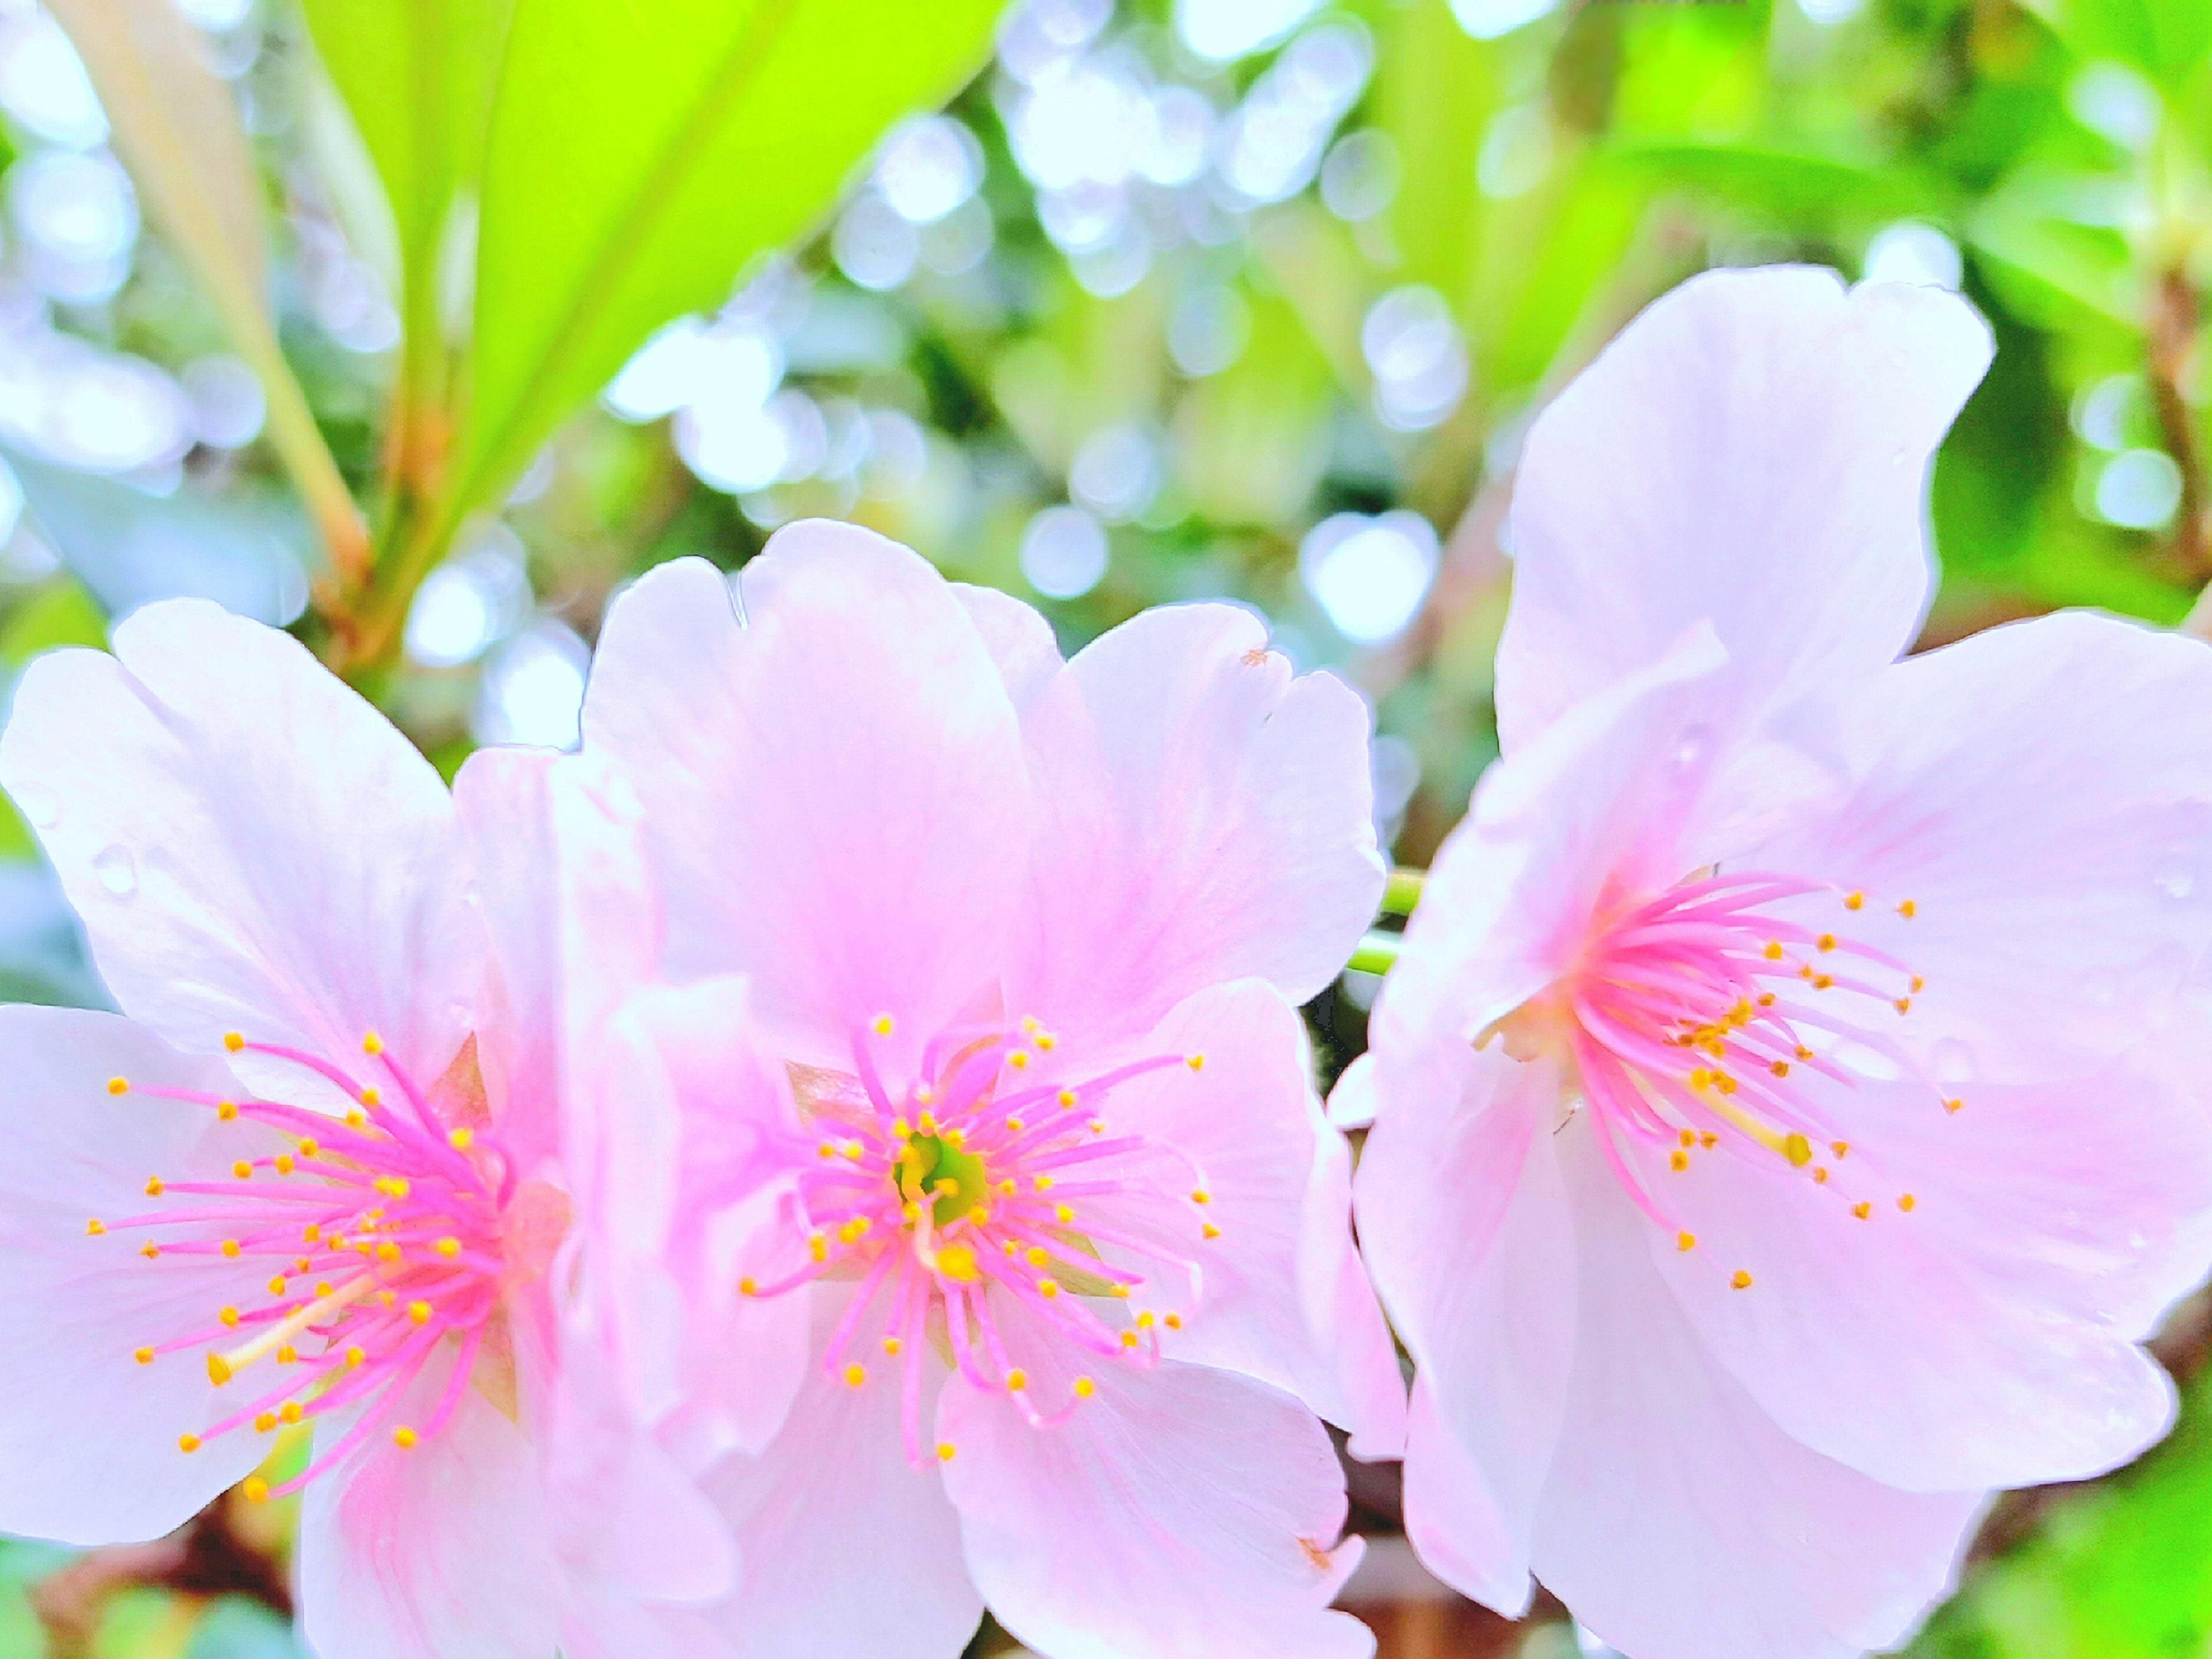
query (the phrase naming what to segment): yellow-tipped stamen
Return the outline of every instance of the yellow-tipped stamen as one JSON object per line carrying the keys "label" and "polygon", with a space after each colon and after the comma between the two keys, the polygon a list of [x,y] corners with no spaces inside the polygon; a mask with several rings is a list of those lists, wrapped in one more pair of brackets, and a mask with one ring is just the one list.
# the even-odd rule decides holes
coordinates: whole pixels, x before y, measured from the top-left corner
{"label": "yellow-tipped stamen", "polygon": [[189,1433],[179,1435],[178,1442],[179,1451],[187,1454],[196,1453],[201,1447],[202,1443],[199,1437]]}
{"label": "yellow-tipped stamen", "polygon": [[392,1438],[395,1445],[403,1449],[413,1449],[418,1443],[419,1437],[414,1429],[406,1425],[400,1425],[394,1430]]}
{"label": "yellow-tipped stamen", "polygon": [[241,1491],[246,1501],[251,1504],[258,1504],[266,1502],[269,1497],[270,1488],[265,1480],[257,1476],[248,1478],[242,1485]]}
{"label": "yellow-tipped stamen", "polygon": [[129,1085],[126,1079],[119,1075],[108,1079],[106,1085],[107,1092],[112,1096],[120,1097],[128,1091]]}
{"label": "yellow-tipped stamen", "polygon": [[1746,1271],[1739,1269],[1733,1275],[1730,1281],[1732,1288],[1742,1290],[1751,1287],[1753,1281],[1752,1276]]}

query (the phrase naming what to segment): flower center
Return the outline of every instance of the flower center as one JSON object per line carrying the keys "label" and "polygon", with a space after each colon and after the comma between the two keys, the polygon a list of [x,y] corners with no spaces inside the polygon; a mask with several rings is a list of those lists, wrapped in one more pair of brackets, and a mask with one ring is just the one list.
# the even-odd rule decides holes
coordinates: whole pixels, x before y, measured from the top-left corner
{"label": "flower center", "polygon": [[[853,1074],[794,1073],[811,1136],[787,1148],[797,1168],[793,1254],[804,1255],[773,1282],[742,1281],[744,1294],[768,1297],[822,1278],[857,1280],[857,1287],[822,1357],[824,1376],[848,1388],[866,1386],[868,1365],[854,1355],[862,1322],[879,1308],[881,1353],[900,1370],[906,1455],[917,1468],[930,1461],[920,1430],[920,1368],[927,1347],[978,1388],[1004,1395],[1034,1427],[1061,1423],[1096,1389],[1090,1374],[1074,1374],[1061,1401],[1046,1405],[1012,1351],[994,1297],[1018,1305],[1052,1340],[1091,1361],[1147,1368],[1158,1363],[1160,1330],[1182,1328],[1190,1311],[1167,1306],[1179,1285],[1187,1304],[1203,1243],[1219,1236],[1203,1175],[1186,1156],[1151,1134],[1112,1133],[1107,1117],[1114,1091],[1153,1073],[1202,1071],[1203,1055],[1151,1055],[1083,1079],[1053,1075],[1055,1038],[1031,1019],[1016,1030],[944,1033],[927,1046],[915,1076],[893,1087],[879,1073],[872,1040],[891,1035],[887,1016],[853,1039]],[[949,1460],[955,1449],[939,1443],[933,1455]]]}
{"label": "flower center", "polygon": [[[1812,1076],[1851,1089],[1875,1070],[1919,1079],[1949,1113],[1959,1110],[1881,1026],[1908,1013],[1924,981],[1903,962],[1849,934],[1869,902],[1865,894],[1775,873],[1741,872],[1687,880],[1616,915],[1573,972],[1499,1025],[1510,1050],[1556,1042],[1577,1072],[1600,1146],[1624,1189],[1686,1252],[1697,1237],[1671,1211],[1660,1171],[1683,1172],[1707,1154],[1779,1159],[1869,1218],[1875,1202],[1859,1177],[1864,1158],[1846,1179],[1847,1126],[1835,1119],[1836,1091],[1807,1086]],[[1832,927],[1803,921],[1805,899],[1826,896],[1841,906]],[[1917,908],[1909,897],[1893,903],[1896,915],[1911,920]],[[1752,1276],[1738,1268],[1730,1283],[1748,1289]],[[1916,1200],[1905,1192],[1894,1202],[1909,1213]]]}
{"label": "flower center", "polygon": [[[137,1092],[213,1110],[221,1121],[266,1126],[290,1143],[288,1150],[238,1158],[227,1181],[147,1181],[148,1197],[166,1201],[143,1213],[89,1225],[94,1234],[143,1233],[137,1252],[153,1263],[207,1258],[258,1261],[271,1273],[259,1295],[214,1310],[210,1322],[135,1351],[141,1365],[185,1350],[201,1350],[210,1383],[222,1389],[267,1361],[273,1386],[202,1431],[179,1436],[183,1452],[248,1427],[261,1433],[344,1411],[358,1413],[354,1423],[303,1472],[273,1489],[257,1476],[244,1486],[253,1501],[295,1491],[389,1423],[410,1386],[449,1337],[459,1346],[449,1382],[422,1423],[390,1425],[391,1440],[405,1449],[441,1431],[459,1405],[495,1316],[512,1237],[566,1225],[561,1194],[518,1187],[511,1164],[495,1139],[469,1125],[448,1126],[373,1032],[362,1045],[382,1080],[366,1083],[319,1056],[232,1035],[225,1045],[291,1062],[338,1086],[356,1103],[341,1118],[290,1104],[149,1086]],[[474,1077],[471,1048],[455,1066]],[[118,1077],[107,1085],[118,1096],[132,1088]]]}

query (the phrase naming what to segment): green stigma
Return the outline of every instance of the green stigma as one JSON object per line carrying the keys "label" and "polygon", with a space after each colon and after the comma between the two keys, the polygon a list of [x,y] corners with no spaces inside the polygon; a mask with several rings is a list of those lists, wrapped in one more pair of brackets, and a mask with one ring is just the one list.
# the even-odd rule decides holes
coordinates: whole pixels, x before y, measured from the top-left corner
{"label": "green stigma", "polygon": [[939,1228],[945,1227],[974,1208],[988,1205],[988,1186],[983,1159],[949,1144],[940,1134],[913,1133],[898,1158],[896,1180],[902,1197],[915,1203],[933,1194],[933,1222]]}

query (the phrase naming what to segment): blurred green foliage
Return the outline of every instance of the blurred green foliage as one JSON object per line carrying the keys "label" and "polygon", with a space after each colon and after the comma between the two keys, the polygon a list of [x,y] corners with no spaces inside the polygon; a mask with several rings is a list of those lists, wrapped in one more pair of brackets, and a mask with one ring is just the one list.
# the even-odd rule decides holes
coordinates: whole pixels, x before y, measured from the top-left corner
{"label": "blurred green foliage", "polygon": [[[1494,751],[1488,677],[1509,588],[1496,532],[1528,416],[1644,303],[1706,264],[1792,259],[1963,288],[1996,331],[1997,361],[1939,458],[1930,501],[1944,570],[1929,640],[2067,605],[2179,622],[2209,576],[2204,295],[2212,277],[2212,6],[2201,0],[1023,0],[1023,4],[602,0],[72,0],[64,23],[173,3],[193,21],[201,56],[169,65],[183,108],[216,86],[251,150],[241,173],[204,132],[200,216],[133,157],[131,134],[170,105],[100,114],[60,71],[37,0],[0,0],[0,154],[9,211],[0,293],[0,674],[51,644],[100,642],[111,617],[158,595],[191,591],[301,629],[450,772],[477,741],[563,739],[607,596],[650,563],[694,552],[734,568],[795,515],[855,518],[1042,605],[1071,647],[1148,604],[1226,594],[1260,607],[1293,658],[1344,672],[1377,707],[1377,811],[1406,862],[1424,862]],[[1945,1659],[2100,1659],[2202,1652],[2212,1637],[2212,1399],[2200,1379],[2172,1443],[2111,1481],[2005,1504],[1963,1591],[1914,1649]],[[0,815],[0,994],[77,1001],[101,995],[21,823]],[[139,1588],[106,1603],[90,1652],[274,1656],[289,1639],[252,1602]],[[42,1546],[0,1546],[0,1659],[41,1648],[28,1591],[59,1559]],[[1357,977],[1313,1011],[1332,1063],[1358,1050],[1366,983]],[[341,474],[375,568],[352,572],[307,448]],[[270,282],[257,274],[208,236],[242,201],[265,220]],[[996,54],[939,121],[903,127],[866,164],[885,124],[943,95],[992,48]],[[252,335],[265,311],[289,366],[272,375]],[[135,201],[106,158],[109,144],[140,173]]]}

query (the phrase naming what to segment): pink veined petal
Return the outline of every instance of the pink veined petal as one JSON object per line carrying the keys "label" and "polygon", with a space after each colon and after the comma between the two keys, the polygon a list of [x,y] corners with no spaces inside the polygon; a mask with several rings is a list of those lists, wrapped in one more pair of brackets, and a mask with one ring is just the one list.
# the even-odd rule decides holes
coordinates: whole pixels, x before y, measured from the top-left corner
{"label": "pink veined petal", "polygon": [[1561,1087],[1557,1068],[1547,1060],[1522,1066],[1493,1049],[1474,1053],[1457,1044],[1462,1083],[1456,1093],[1384,1099],[1363,1151],[1356,1194],[1364,1255],[1417,1366],[1406,1457],[1405,1516],[1408,1535],[1424,1561],[1448,1583],[1511,1617],[1528,1607],[1532,1527],[1558,1439],[1574,1343],[1576,1299],[1573,1231],[1551,1141]]}
{"label": "pink veined petal", "polygon": [[550,1410],[540,1431],[550,1528],[576,1607],[619,1619],[619,1609],[630,1606],[705,1609],[722,1601],[736,1589],[738,1558],[726,1522],[639,1420],[608,1359],[606,1334],[587,1312],[572,1312],[562,1320],[560,1364],[550,1389]]}
{"label": "pink veined petal", "polygon": [[1649,1222],[1626,1200],[1598,1151],[1584,1111],[1555,1138],[1575,1217],[1579,1284],[1576,1352],[1558,1450],[1547,1475],[1534,1538],[1534,1571],[1589,1628],[1636,1659],[1846,1659],[1897,1644],[1950,1586],[1956,1557],[1985,1502],[1981,1493],[1904,1493],[1822,1456],[1786,1435],[1705,1349],[1661,1280],[1648,1249]]}
{"label": "pink veined petal", "polygon": [[786,1073],[760,1047],[752,1024],[748,981],[725,977],[639,993],[609,1026],[607,1064],[585,1106],[599,1124],[595,1161],[601,1207],[591,1217],[611,1286],[607,1317],[621,1334],[622,1364],[640,1408],[687,1468],[700,1468],[729,1450],[758,1452],[777,1431],[805,1373],[809,1323],[805,1297],[744,1297],[738,1289],[757,1238],[774,1235],[789,1139],[799,1131]]}
{"label": "pink veined petal", "polygon": [[1326,674],[1294,678],[1286,659],[1267,649],[1264,625],[1237,607],[1206,605],[1158,607],[1115,629],[1085,649],[1025,706],[1023,729],[1038,789],[1033,889],[1019,936],[1025,951],[1009,992],[1024,1012],[1097,1042],[1142,1032],[1182,998],[1207,985],[1244,977],[1266,978],[1295,1002],[1310,998],[1334,977],[1372,916],[1385,879],[1371,822],[1368,710],[1349,687]]}
{"label": "pink veined petal", "polygon": [[1689,626],[1710,620],[1729,654],[1744,718],[1806,696],[1849,696],[1905,648],[1916,630],[1930,584],[1923,501],[1934,452],[1992,356],[1989,329],[1958,295],[1925,288],[1875,283],[1848,290],[1826,270],[1787,268],[1707,272],[1654,303],[1536,419],[1523,451],[1508,532],[1516,564],[1515,594],[1497,665],[1500,734],[1509,754],[1619,673],[1654,663]]}
{"label": "pink veined petal", "polygon": [[[876,1346],[881,1325],[872,1322],[860,1330],[855,1352],[870,1352],[872,1375],[859,1389],[823,1379],[812,1369],[786,1427],[759,1459],[731,1457],[708,1475],[703,1486],[735,1528],[745,1567],[742,1592],[720,1621],[731,1659],[817,1659],[828,1655],[866,1655],[871,1659],[951,1659],[972,1635],[983,1609],[961,1555],[959,1528],[938,1472],[910,1468],[902,1448],[898,1374]],[[815,1341],[826,1340],[850,1296],[843,1288],[818,1287],[790,1298],[815,1303]],[[923,1367],[925,1422],[944,1375],[933,1358]]]}
{"label": "pink veined petal", "polygon": [[[985,1395],[958,1375],[947,1383],[937,1416],[941,1438],[958,1449],[944,1470],[971,1572],[994,1615],[1016,1637],[1054,1659],[1368,1659],[1375,1639],[1363,1625],[1327,1607],[1359,1557],[1358,1540],[1338,1543],[1346,1510],[1341,1471],[1319,1423],[1291,1397],[1234,1373],[1168,1361],[1147,1374],[1106,1366],[1066,1423],[1044,1432],[1030,1427],[1001,1395]],[[1073,1380],[1057,1356],[1040,1343],[1036,1387],[1062,1399]]]}
{"label": "pink veined petal", "polygon": [[679,973],[756,973],[760,1017],[790,1036],[792,1057],[846,1060],[854,1030],[889,1012],[902,1024],[896,1045],[918,1044],[997,980],[1029,837],[1026,775],[1012,705],[980,634],[951,588],[917,555],[854,526],[810,521],[782,529],[741,579],[746,623],[739,626],[721,575],[700,561],[678,561],[647,574],[611,609],[584,711],[586,749],[613,757],[638,789],[670,914],[669,963]]}
{"label": "pink veined petal", "polygon": [[1036,695],[1054,679],[1065,664],[1050,624],[1034,607],[995,588],[955,582],[951,590],[963,604],[1000,670],[1009,697],[1018,712],[1025,710]]}
{"label": "pink veined petal", "polygon": [[[298,1547],[302,1635],[319,1659],[543,1659],[555,1649],[564,1582],[550,1526],[539,1459],[523,1431],[471,1386],[444,1428],[407,1451],[374,1436],[346,1462],[308,1484],[303,1495]],[[426,1367],[393,1415],[398,1422],[426,1419],[449,1380],[452,1360],[447,1357]],[[335,1420],[322,1433],[341,1435],[347,1425]]]}
{"label": "pink veined petal", "polygon": [[[1126,1234],[1188,1238],[1202,1286],[1202,1300],[1161,1344],[1170,1357],[1243,1372],[1297,1396],[1314,1413],[1351,1431],[1352,1454],[1364,1459],[1396,1457],[1403,1446],[1405,1393],[1394,1346],[1354,1248],[1351,1227],[1350,1152],[1341,1134],[1328,1125],[1312,1091],[1308,1042],[1297,1011],[1265,982],[1249,980],[1200,992],[1180,1006],[1142,1046],[1146,1052],[1199,1057],[1199,1071],[1174,1066],[1118,1085],[1104,1109],[1109,1136],[1143,1134],[1174,1149],[1179,1162],[1160,1170],[1158,1194],[1078,1201],[1076,1230],[1093,1213]],[[1208,1196],[1203,1207],[1188,1201],[1195,1182]],[[1200,1237],[1206,1221],[1220,1234],[1209,1241]]]}
{"label": "pink veined petal", "polygon": [[1581,955],[1599,904],[1616,885],[1665,884],[1686,872],[1680,846],[1686,827],[1704,813],[1704,795],[1716,767],[1729,762],[1709,738],[1727,662],[1708,628],[1692,631],[1655,667],[1621,677],[1485,774],[1468,817],[1447,837],[1431,868],[1422,902],[1407,924],[1400,957],[1377,997],[1372,1030],[1376,1090],[1384,1101],[1457,1096],[1464,1046],[1570,969]]}
{"label": "pink veined petal", "polygon": [[[115,657],[81,649],[52,653],[26,672],[0,749],[0,781],[23,806],[87,927],[97,963],[122,1008],[189,1051],[217,1052],[227,1030],[324,1054],[352,1055],[371,1029],[416,1076],[440,1076],[462,1041],[461,1003],[473,994],[482,945],[459,899],[450,805],[437,774],[392,726],[285,635],[195,599],[149,605],[114,630]],[[246,1053],[235,1064],[240,1075],[298,1099],[318,1088],[296,1068]]]}
{"label": "pink veined petal", "polygon": [[1844,732],[1856,782],[1838,806],[1749,851],[1746,862],[1863,887],[1869,902],[1849,923],[1853,939],[1889,952],[1926,979],[1899,1032],[1958,1093],[1981,1079],[2029,1081],[2087,1070],[2131,1045],[2167,1009],[2212,933],[2212,648],[2194,640],[2088,613],[2066,613],[1992,629],[1891,668],[1844,710]]}
{"label": "pink veined petal", "polygon": [[[145,1212],[147,1178],[224,1180],[233,1158],[265,1155],[284,1143],[270,1131],[142,1091],[154,1086],[226,1093],[236,1087],[219,1062],[178,1054],[147,1029],[108,1013],[12,1006],[0,1008],[0,1111],[9,1152],[0,1168],[0,1358],[10,1377],[8,1409],[0,1414],[0,1529],[84,1545],[145,1540],[166,1533],[253,1468],[268,1449],[249,1434],[216,1438],[191,1456],[179,1452],[179,1435],[206,1429],[235,1402],[216,1396],[196,1352],[173,1352],[142,1365],[133,1355],[210,1322],[218,1306],[250,1302],[267,1273],[266,1262],[173,1256],[149,1262],[137,1254],[144,1235],[119,1230],[88,1237],[88,1222]],[[106,1085],[119,1075],[137,1091],[116,1097]]]}
{"label": "pink veined petal", "polygon": [[[1863,1084],[1845,1094],[1828,1085],[1833,1118],[1854,1125],[1850,1150],[1823,1188],[1784,1163],[1702,1159],[1659,1180],[1700,1241],[1691,1257],[1654,1233],[1649,1242],[1659,1269],[1702,1340],[1778,1424],[1808,1444],[1888,1484],[1923,1492],[2018,1486],[2092,1476],[2135,1455],[2170,1425],[2173,1392],[2162,1370],[2137,1347],[2169,1299],[2196,1284],[2212,1264],[2201,1220],[2212,1207],[2212,1139],[2201,1102],[2114,1066],[2094,1075],[2036,1085],[1984,1085],[1954,1115],[1914,1083]],[[1714,1261],[1751,1273],[1753,1288],[1734,1291]]]}

